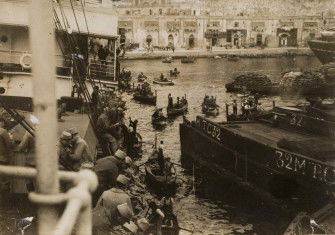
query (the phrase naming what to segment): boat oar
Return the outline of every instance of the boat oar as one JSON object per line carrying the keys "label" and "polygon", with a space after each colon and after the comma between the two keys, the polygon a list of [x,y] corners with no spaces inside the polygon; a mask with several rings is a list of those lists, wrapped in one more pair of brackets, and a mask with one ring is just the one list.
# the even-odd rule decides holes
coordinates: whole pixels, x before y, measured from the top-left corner
{"label": "boat oar", "polygon": [[139,141],[139,143],[149,144],[153,145],[155,143],[148,141]]}
{"label": "boat oar", "polygon": [[178,226],[179,229],[189,232],[193,234],[194,230],[187,229],[182,227]]}
{"label": "boat oar", "polygon": [[[182,165],[178,163],[175,163],[175,162],[171,162],[172,164],[182,167]],[[137,167],[140,167],[146,164],[148,161],[147,162],[145,162],[137,166]],[[152,160],[156,160],[156,159],[152,159]],[[150,161],[150,160],[149,161]]]}

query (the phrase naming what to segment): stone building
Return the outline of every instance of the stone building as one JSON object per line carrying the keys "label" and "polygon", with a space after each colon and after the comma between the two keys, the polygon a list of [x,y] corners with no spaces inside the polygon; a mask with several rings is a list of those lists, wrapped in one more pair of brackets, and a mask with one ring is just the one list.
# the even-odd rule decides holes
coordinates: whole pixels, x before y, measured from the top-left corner
{"label": "stone building", "polygon": [[125,42],[127,47],[141,47],[146,48],[150,46],[161,48],[169,47],[190,49],[194,48],[227,47],[243,47],[256,46],[279,47],[305,45],[308,39],[318,36],[321,30],[330,22],[335,21],[335,2],[331,0],[318,1],[308,0],[295,1],[295,0],[272,1],[266,0],[245,0],[241,1],[225,0],[123,0],[122,4],[115,1],[119,18],[118,28],[121,40]]}

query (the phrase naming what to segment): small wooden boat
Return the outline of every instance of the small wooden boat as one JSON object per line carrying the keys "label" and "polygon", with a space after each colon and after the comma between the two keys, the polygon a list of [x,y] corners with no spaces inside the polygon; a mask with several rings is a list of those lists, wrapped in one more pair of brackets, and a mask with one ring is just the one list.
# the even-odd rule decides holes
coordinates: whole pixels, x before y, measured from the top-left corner
{"label": "small wooden boat", "polygon": [[228,61],[232,61],[236,62],[241,58],[239,56],[235,55],[230,55],[227,57]]}
{"label": "small wooden boat", "polygon": [[154,127],[155,128],[159,129],[163,128],[167,126],[168,122],[167,118],[165,116],[155,117],[154,113],[152,116],[152,124]]}
{"label": "small wooden boat", "polygon": [[133,99],[142,103],[150,105],[156,105],[157,97],[156,95],[142,95],[138,92],[135,92],[133,96]]}
{"label": "small wooden boat", "polygon": [[168,58],[164,58],[162,61],[162,63],[172,63],[172,57],[166,57]]}
{"label": "small wooden boat", "polygon": [[188,105],[187,101],[183,104],[173,104],[173,106],[171,107],[167,107],[167,113],[168,117],[171,117],[185,114],[186,113],[188,109]]}
{"label": "small wooden boat", "polygon": [[154,80],[153,83],[156,84],[163,85],[167,85],[171,86],[174,85],[174,82],[170,80],[163,81],[161,80]]}
{"label": "small wooden boat", "polygon": [[146,171],[145,179],[147,186],[158,195],[167,196],[171,196],[175,194],[178,186],[177,181],[177,177],[176,173],[167,175],[160,175],[159,169],[156,167],[155,160],[149,160],[150,162],[145,163],[145,173]]}
{"label": "small wooden boat", "polygon": [[185,57],[181,59],[181,63],[194,63],[196,59],[195,58],[195,57],[188,56],[190,57]]}
{"label": "small wooden boat", "polygon": [[207,115],[210,116],[217,116],[219,114],[219,110],[216,104],[215,106],[206,104],[203,103],[202,106],[202,112]]}

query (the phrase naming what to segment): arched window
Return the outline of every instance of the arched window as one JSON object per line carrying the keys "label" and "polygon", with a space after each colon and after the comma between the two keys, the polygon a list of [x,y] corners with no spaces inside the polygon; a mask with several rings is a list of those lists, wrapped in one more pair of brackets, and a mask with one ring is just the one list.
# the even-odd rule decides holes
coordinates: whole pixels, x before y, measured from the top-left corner
{"label": "arched window", "polygon": [[146,40],[146,41],[149,45],[152,41],[152,36],[151,35],[147,35]]}
{"label": "arched window", "polygon": [[195,45],[195,39],[193,34],[192,33],[189,37],[189,48],[193,48]]}
{"label": "arched window", "polygon": [[171,33],[169,36],[168,34],[168,45],[169,47],[173,47],[174,45],[174,37]]}

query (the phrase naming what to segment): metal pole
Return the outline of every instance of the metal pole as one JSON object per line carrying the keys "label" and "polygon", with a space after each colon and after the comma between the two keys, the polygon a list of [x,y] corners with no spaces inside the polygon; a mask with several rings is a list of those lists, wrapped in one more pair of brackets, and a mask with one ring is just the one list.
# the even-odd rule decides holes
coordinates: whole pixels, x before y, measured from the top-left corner
{"label": "metal pole", "polygon": [[117,56],[116,41],[118,39],[114,39],[114,76],[113,80],[116,81],[118,81],[117,72]]}
{"label": "metal pole", "polygon": [[[56,109],[55,86],[55,38],[52,5],[52,1],[40,0],[30,0],[30,39],[33,58],[33,79],[34,109],[35,114],[40,122],[36,129],[36,160],[38,193],[43,194],[51,194],[58,193],[59,189],[58,174],[58,160],[56,142],[57,144],[57,130]],[[56,207],[48,205],[41,205],[38,209],[38,234],[48,234],[55,229],[58,217]]]}

